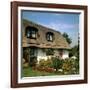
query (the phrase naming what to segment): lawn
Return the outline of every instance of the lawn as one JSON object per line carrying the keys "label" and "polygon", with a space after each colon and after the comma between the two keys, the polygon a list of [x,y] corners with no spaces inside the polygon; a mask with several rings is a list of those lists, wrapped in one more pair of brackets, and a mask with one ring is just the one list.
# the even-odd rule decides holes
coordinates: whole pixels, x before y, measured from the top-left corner
{"label": "lawn", "polygon": [[30,67],[27,68],[23,68],[22,71],[22,77],[27,77],[40,76],[44,76],[57,75],[61,75],[61,73],[59,72],[55,73],[57,72],[51,72],[53,73],[49,72],[51,73],[43,71],[34,70]]}

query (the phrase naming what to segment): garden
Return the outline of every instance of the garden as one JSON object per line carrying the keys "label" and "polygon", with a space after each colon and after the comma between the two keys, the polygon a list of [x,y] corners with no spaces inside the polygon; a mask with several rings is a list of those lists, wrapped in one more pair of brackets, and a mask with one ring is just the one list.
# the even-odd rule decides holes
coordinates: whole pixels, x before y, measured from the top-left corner
{"label": "garden", "polygon": [[58,75],[68,75],[79,74],[79,59],[68,58],[66,59],[60,59],[57,57],[52,57],[51,59],[47,59],[47,60],[42,59],[38,62],[37,63],[36,57],[32,57],[33,59],[30,63],[26,62],[24,63],[23,61],[22,76],[23,77],[28,77],[39,76],[43,76]]}

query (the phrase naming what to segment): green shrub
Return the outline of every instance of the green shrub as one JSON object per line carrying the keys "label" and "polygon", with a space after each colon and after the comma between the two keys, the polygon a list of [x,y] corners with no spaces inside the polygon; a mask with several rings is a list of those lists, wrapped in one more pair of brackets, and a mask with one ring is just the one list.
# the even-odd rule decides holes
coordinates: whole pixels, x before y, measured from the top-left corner
{"label": "green shrub", "polygon": [[78,59],[76,60],[77,59],[68,58],[64,60],[62,60],[57,57],[52,57],[51,59],[47,59],[47,60],[42,59],[40,60],[38,65],[37,70],[41,71],[50,72],[56,72],[54,71],[59,72],[60,72],[59,69],[63,70],[62,71],[63,76],[64,75],[77,74],[79,73],[79,60]]}
{"label": "green shrub", "polygon": [[74,71],[75,74],[79,74],[79,60],[78,59],[74,60],[73,68],[74,67],[75,68]]}
{"label": "green shrub", "polygon": [[64,60],[62,67],[64,75],[65,74],[70,74],[70,72],[72,69],[72,63],[68,58],[67,60]]}
{"label": "green shrub", "polygon": [[37,69],[40,71],[51,72],[55,71],[53,70],[55,69],[51,68],[52,67],[52,63],[51,59],[46,59],[48,60],[41,59],[39,62]]}
{"label": "green shrub", "polygon": [[51,59],[47,59],[47,60],[42,59],[38,62],[40,63],[37,65],[37,70],[41,71],[50,72],[54,72],[54,69],[52,67],[52,60]]}
{"label": "green shrub", "polygon": [[29,63],[25,61],[24,57],[22,60],[22,64],[23,68],[28,68],[29,67]]}
{"label": "green shrub", "polygon": [[46,59],[48,60],[41,59],[39,62],[39,66],[42,67],[51,67],[52,66],[52,62],[51,59]]}
{"label": "green shrub", "polygon": [[79,72],[79,62],[75,59],[68,58],[70,59],[65,59],[63,62],[62,68],[63,70],[63,74],[78,74]]}
{"label": "green shrub", "polygon": [[62,68],[62,63],[64,62],[57,57],[53,57],[52,60],[52,67],[57,70],[56,71],[57,73],[58,69]]}
{"label": "green shrub", "polygon": [[27,48],[23,50],[23,57],[25,60],[25,62],[29,62],[30,58],[29,51],[29,49]]}
{"label": "green shrub", "polygon": [[35,67],[37,63],[37,57],[36,56],[32,56],[31,58],[30,56],[30,62],[29,63],[32,68],[34,66]]}
{"label": "green shrub", "polygon": [[45,60],[44,59],[40,59],[38,66],[41,67],[45,67]]}
{"label": "green shrub", "polygon": [[52,66],[52,60],[51,59],[47,59],[45,62],[45,66],[51,68]]}

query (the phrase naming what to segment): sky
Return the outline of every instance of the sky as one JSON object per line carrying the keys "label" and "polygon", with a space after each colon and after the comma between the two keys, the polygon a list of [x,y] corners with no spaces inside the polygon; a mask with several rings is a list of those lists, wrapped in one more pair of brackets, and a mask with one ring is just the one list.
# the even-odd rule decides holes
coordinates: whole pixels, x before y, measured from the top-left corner
{"label": "sky", "polygon": [[79,26],[79,14],[77,13],[78,14],[74,13],[67,13],[57,12],[59,13],[53,12],[54,13],[50,12],[46,12],[32,11],[24,11],[26,10],[22,11],[22,19],[26,19],[34,22],[38,24],[40,24],[44,26],[48,27],[52,29],[56,29],[54,30],[61,32],[63,34],[65,31],[67,33],[72,40],[72,43],[69,45],[72,47],[78,44],[78,40]]}

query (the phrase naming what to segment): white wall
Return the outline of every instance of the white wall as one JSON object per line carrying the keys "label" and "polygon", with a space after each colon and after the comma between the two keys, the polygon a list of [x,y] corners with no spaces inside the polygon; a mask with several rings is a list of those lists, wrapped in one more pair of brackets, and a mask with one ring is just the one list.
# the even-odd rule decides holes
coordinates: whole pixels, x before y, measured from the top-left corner
{"label": "white wall", "polygon": [[[14,89],[10,88],[10,47],[11,49],[10,44],[10,1],[12,0],[1,0],[0,3],[0,90],[79,90],[77,89],[84,90],[90,90],[90,70],[88,70],[89,77],[88,80],[88,84],[84,84],[70,85],[53,86],[43,87],[26,88],[22,88]],[[57,3],[70,4],[87,5],[89,6],[88,17],[89,15],[88,19],[88,23],[90,24],[90,0],[27,0],[27,1],[37,1],[39,2],[39,1],[43,2],[52,3]],[[89,24],[88,27],[88,38],[90,38],[90,26]],[[88,64],[90,64],[90,56],[89,54],[88,57]],[[88,42],[88,46],[90,46],[90,39]],[[90,48],[88,48],[88,53],[90,54]],[[88,65],[88,68],[90,68],[90,65]],[[24,0],[21,1],[26,1]]]}
{"label": "white wall", "polygon": [[[62,59],[68,58],[69,56],[69,51],[65,50],[62,50]],[[55,52],[54,55],[56,56],[60,56],[60,51],[56,49],[56,50],[53,51]]]}
{"label": "white wall", "polygon": [[69,51],[65,50],[63,50],[63,54],[62,58],[64,59],[69,57]]}
{"label": "white wall", "polygon": [[[46,60],[51,57],[49,56],[48,56],[45,54],[47,53],[42,50],[42,49],[38,49],[37,53],[38,51],[37,59],[39,62],[41,58],[42,59]],[[63,50],[62,54],[63,52],[62,59],[64,59],[69,57],[69,51],[65,50]],[[55,50],[55,56],[60,56],[59,53],[59,51],[57,50]]]}
{"label": "white wall", "polygon": [[38,62],[40,59],[44,59],[47,60],[47,57],[45,51],[44,53],[42,49],[38,49],[38,53],[37,58]]}

